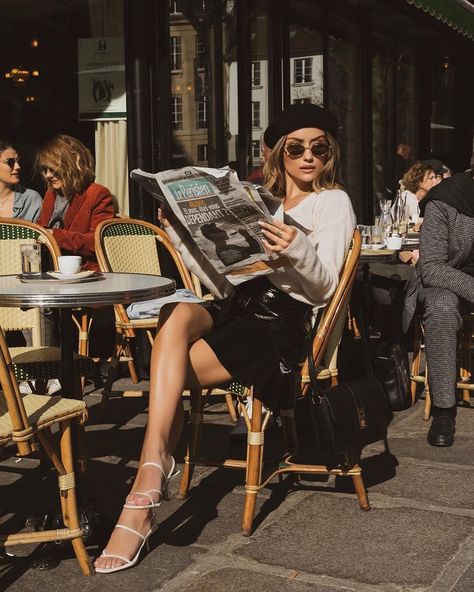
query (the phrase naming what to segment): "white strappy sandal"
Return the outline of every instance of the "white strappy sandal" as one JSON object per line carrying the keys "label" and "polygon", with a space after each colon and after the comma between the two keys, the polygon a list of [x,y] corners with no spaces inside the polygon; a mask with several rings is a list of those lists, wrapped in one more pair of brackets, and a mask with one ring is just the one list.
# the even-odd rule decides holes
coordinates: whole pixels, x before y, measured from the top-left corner
{"label": "white strappy sandal", "polygon": [[[162,489],[150,489],[145,492],[134,492],[133,495],[139,495],[147,497],[150,501],[150,504],[142,505],[125,503],[123,508],[130,509],[136,509],[140,510],[145,509],[151,509],[159,507],[162,499],[169,499],[169,485],[170,481],[177,477],[180,472],[179,470],[175,470],[176,466],[175,460],[171,456],[172,462],[171,470],[166,474],[162,466],[154,462],[146,462],[140,467],[140,471],[144,466],[153,466],[162,472],[164,479],[162,485]],[[153,493],[158,494],[161,498],[157,501],[154,500],[151,495]]]}
{"label": "white strappy sandal", "polygon": [[143,540],[135,556],[131,560],[125,557],[117,554],[109,554],[104,550],[101,555],[101,557],[120,559],[125,562],[123,564],[112,568],[106,568],[96,567],[95,570],[98,573],[103,573],[105,574],[117,572],[134,566],[138,560],[145,543],[147,547],[147,551],[149,551],[149,538],[156,529],[156,524],[153,523],[149,531],[146,535],[143,535],[139,532],[125,525],[118,524],[114,527],[125,530],[134,534]]}

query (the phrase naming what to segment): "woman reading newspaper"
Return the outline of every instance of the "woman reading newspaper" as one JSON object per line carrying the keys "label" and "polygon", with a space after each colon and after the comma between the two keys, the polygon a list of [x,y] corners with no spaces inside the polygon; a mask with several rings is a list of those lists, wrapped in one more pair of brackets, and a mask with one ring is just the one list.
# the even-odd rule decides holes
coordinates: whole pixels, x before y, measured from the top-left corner
{"label": "woman reading newspaper", "polygon": [[271,273],[234,286],[225,276],[217,274],[196,248],[185,241],[174,219],[162,217],[162,223],[189,267],[214,294],[215,300],[207,304],[176,303],[163,306],[151,357],[149,417],[137,475],[120,517],[105,550],[95,563],[98,572],[110,573],[133,566],[137,561],[141,550],[155,529],[154,511],[166,495],[169,483],[177,474],[172,454],[179,440],[183,425],[181,395],[184,388],[221,384],[233,378],[254,386],[254,391],[269,407],[277,407],[275,395],[291,388],[293,372],[304,359],[306,342],[313,310],[325,305],[334,291],[355,228],[355,218],[350,200],[336,180],[339,158],[336,115],[313,104],[296,104],[284,110],[266,130],[265,143],[272,149],[265,168],[265,186],[282,201],[271,222],[260,222],[267,253],[278,254],[278,267]]}

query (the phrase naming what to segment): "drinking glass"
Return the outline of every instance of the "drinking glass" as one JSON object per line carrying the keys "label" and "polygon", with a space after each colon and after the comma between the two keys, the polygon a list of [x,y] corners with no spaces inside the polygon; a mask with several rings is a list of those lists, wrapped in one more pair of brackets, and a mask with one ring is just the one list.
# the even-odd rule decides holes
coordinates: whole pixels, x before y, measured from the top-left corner
{"label": "drinking glass", "polygon": [[361,246],[363,250],[364,249],[370,248],[371,241],[370,226],[362,225],[357,225],[357,227],[361,235],[362,242]]}
{"label": "drinking glass", "polygon": [[41,245],[38,243],[30,243],[26,244],[21,244],[20,246],[22,275],[32,277],[40,275],[42,271],[41,262]]}
{"label": "drinking glass", "polygon": [[397,197],[395,204],[393,208],[394,220],[394,229],[399,236],[406,237],[408,230],[408,217],[406,214],[406,204],[404,198],[399,191]]}
{"label": "drinking glass", "polygon": [[381,246],[383,244],[384,230],[383,226],[379,225],[374,225],[370,227],[371,241],[371,246],[377,248],[377,246]]}
{"label": "drinking glass", "polygon": [[380,202],[381,213],[380,220],[379,224],[383,227],[384,236],[391,236],[393,229],[393,219],[391,213],[391,200],[385,199],[381,199]]}

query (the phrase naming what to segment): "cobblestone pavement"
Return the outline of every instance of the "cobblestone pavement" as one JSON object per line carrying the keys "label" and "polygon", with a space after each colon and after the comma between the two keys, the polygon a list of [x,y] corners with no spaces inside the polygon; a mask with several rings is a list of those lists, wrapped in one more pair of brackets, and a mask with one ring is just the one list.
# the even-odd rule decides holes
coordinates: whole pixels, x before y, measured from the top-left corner
{"label": "cobblestone pavement", "polygon": [[[206,467],[196,470],[190,494],[184,501],[173,498],[158,509],[159,528],[151,540],[151,549],[135,568],[116,574],[83,578],[68,545],[52,549],[60,564],[52,570],[31,569],[31,560],[43,551],[23,547],[16,549],[16,559],[0,560],[0,591],[25,592],[44,590],[79,591],[187,592],[196,591],[231,592],[284,590],[294,592],[393,592],[397,591],[472,592],[474,588],[474,409],[459,408],[455,446],[437,450],[426,443],[427,424],[422,420],[422,401],[413,409],[397,415],[390,428],[388,453],[380,443],[365,449],[363,468],[372,509],[368,513],[360,511],[350,482],[346,479],[274,483],[258,496],[256,531],[247,539],[239,533],[244,494],[241,472]],[[92,393],[87,396],[92,418],[87,430],[87,444],[90,456],[88,486],[83,495],[91,509],[92,532],[87,544],[91,557],[98,554],[113,526],[136,469],[139,447],[146,419],[147,397],[119,397],[111,399],[105,423],[95,423],[100,396]],[[8,531],[24,524],[26,514],[55,506],[46,498],[51,479],[36,459],[25,459],[18,462],[4,454],[0,467],[1,530]],[[217,454],[227,447],[230,422],[221,399],[216,398],[206,410],[206,452]],[[277,450],[281,436],[275,428],[267,438]],[[183,447],[177,452],[177,460],[183,461]],[[130,388],[123,379],[117,388]]]}

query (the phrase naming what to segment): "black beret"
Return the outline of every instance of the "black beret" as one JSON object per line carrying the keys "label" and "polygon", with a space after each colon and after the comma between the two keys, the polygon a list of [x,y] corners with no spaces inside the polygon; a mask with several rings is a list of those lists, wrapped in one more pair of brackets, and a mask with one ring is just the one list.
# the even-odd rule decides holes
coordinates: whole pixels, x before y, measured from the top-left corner
{"label": "black beret", "polygon": [[435,159],[422,160],[423,164],[427,165],[433,168],[434,171],[436,175],[443,175],[449,171],[449,170],[442,162],[442,161]]}
{"label": "black beret", "polygon": [[279,114],[268,127],[264,134],[264,142],[269,148],[273,148],[280,138],[287,135],[292,132],[304,128],[317,128],[330,133],[333,137],[337,138],[338,124],[338,120],[336,115],[330,111],[312,103],[298,103],[288,107]]}

